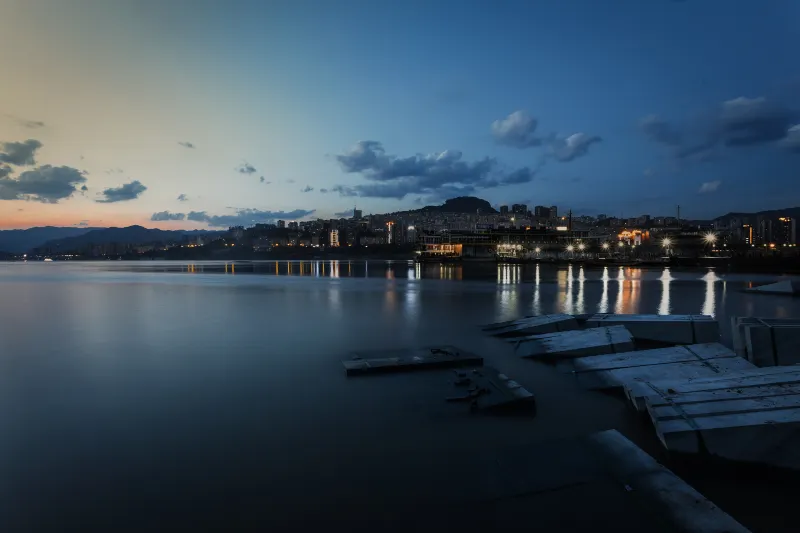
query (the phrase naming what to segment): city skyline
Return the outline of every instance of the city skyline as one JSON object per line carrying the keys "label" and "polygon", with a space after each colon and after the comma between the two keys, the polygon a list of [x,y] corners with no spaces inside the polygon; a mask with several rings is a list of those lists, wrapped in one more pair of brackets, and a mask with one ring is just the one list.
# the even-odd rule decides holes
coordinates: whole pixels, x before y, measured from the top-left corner
{"label": "city skyline", "polygon": [[608,5],[584,0],[569,4],[509,2],[491,11],[471,2],[455,8],[413,2],[381,5],[354,1],[333,6],[296,2],[171,2],[11,0],[0,7],[8,45],[0,50],[0,61],[9,72],[0,101],[0,229],[40,226],[130,226],[188,229],[339,216],[356,206],[366,214],[409,210],[461,195],[485,198],[493,205],[555,205],[581,214],[670,215],[678,203],[685,218],[708,219],[730,212],[752,212],[800,205],[800,192],[791,186],[800,167],[800,83],[791,46],[800,35],[791,22],[800,16],[800,3],[778,0],[756,11],[751,3],[654,1],[645,5],[629,0]]}

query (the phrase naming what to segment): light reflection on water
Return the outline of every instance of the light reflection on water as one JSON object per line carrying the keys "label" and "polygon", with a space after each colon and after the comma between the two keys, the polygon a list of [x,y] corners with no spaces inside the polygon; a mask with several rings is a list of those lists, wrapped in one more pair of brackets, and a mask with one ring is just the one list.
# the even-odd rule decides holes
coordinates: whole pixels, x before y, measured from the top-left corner
{"label": "light reflection on water", "polygon": [[703,306],[701,314],[715,316],[716,300],[716,282],[721,280],[716,274],[714,270],[709,270],[702,279],[705,281],[705,294]]}
{"label": "light reflection on water", "polygon": [[598,306],[598,313],[608,313],[609,308],[608,295],[608,285],[610,280],[608,267],[607,266],[603,268],[602,278],[601,276],[602,284],[602,294]]}
{"label": "light reflection on water", "polygon": [[670,283],[673,279],[670,272],[670,270],[667,266],[664,270],[660,279],[662,286],[662,292],[658,310],[658,314],[663,315],[670,314]]}

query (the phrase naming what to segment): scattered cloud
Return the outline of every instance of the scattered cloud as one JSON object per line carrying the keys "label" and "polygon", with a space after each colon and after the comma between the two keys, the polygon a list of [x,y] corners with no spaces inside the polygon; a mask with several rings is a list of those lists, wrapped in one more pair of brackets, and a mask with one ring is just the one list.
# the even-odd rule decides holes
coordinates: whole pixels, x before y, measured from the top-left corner
{"label": "scattered cloud", "polygon": [[153,221],[165,221],[184,220],[186,216],[184,213],[172,213],[168,211],[163,211],[161,212],[153,213],[150,220]]}
{"label": "scattered cloud", "polygon": [[563,139],[553,139],[550,143],[550,155],[560,162],[570,162],[577,158],[587,154],[590,146],[603,140],[598,136],[593,136],[582,133],[576,133]]}
{"label": "scattered cloud", "polygon": [[346,210],[340,212],[334,213],[334,217],[339,218],[349,218],[353,216],[353,210]]}
{"label": "scattered cloud", "polygon": [[111,174],[123,174],[124,170],[120,168],[116,167],[118,168],[110,168],[105,170],[105,173],[110,175]]}
{"label": "scattered cloud", "polygon": [[669,146],[677,147],[682,145],[683,138],[682,133],[676,129],[673,125],[653,114],[645,117],[640,121],[640,128],[646,137],[655,142]]}
{"label": "scattered cloud", "polygon": [[147,188],[147,187],[137,180],[131,182],[118,187],[107,188],[100,193],[104,196],[104,198],[96,200],[96,202],[103,203],[111,203],[134,200],[140,196]]}
{"label": "scattered cloud", "polygon": [[329,192],[330,191],[326,188],[321,188],[320,187],[319,192],[324,194]]}
{"label": "scattered cloud", "polygon": [[13,170],[12,168],[6,165],[0,165],[0,178],[3,178],[11,174]]}
{"label": "scattered cloud", "polygon": [[310,192],[314,190],[314,188],[308,185],[301,189],[301,192],[306,193]]}
{"label": "scattered cloud", "polygon": [[89,221],[87,220],[82,220],[76,225],[78,226],[85,227],[89,225]]}
{"label": "scattered cloud", "polygon": [[702,183],[701,187],[699,188],[698,193],[709,193],[717,191],[722,184],[722,180],[713,180],[715,181],[706,182]]}
{"label": "scattered cloud", "polygon": [[270,181],[266,181],[264,176],[261,176],[259,179],[260,183],[263,183],[268,184],[266,185],[273,183]]}
{"label": "scattered cloud", "polygon": [[310,210],[298,209],[291,211],[264,211],[256,209],[240,208],[236,208],[234,214],[226,215],[210,215],[204,211],[193,211],[186,214],[186,219],[192,221],[206,223],[212,227],[249,226],[259,223],[273,223],[279,219],[288,220],[295,220],[305,218],[313,214],[315,210]]}
{"label": "scattered cloud", "polygon": [[177,200],[181,202],[184,202],[189,200],[189,198],[185,193],[184,195],[183,193],[178,195]]}
{"label": "scattered cloud", "polygon": [[6,142],[0,143],[0,162],[21,166],[29,166],[36,164],[35,157],[36,151],[42,147],[42,143],[34,139],[29,139],[22,142]]}
{"label": "scattered cloud", "polygon": [[787,134],[785,138],[780,143],[782,147],[792,152],[796,153],[800,153],[800,124],[791,127],[787,130]]}
{"label": "scattered cloud", "polygon": [[724,144],[730,146],[759,144],[781,140],[785,137],[794,117],[793,113],[786,109],[772,103],[762,97],[756,98],[739,97],[723,103],[721,112],[719,116],[719,123]]}
{"label": "scattered cloud", "polygon": [[522,149],[542,145],[543,139],[536,135],[536,130],[538,126],[538,121],[523,110],[519,110],[513,112],[504,119],[495,120],[491,125],[491,133],[497,143],[503,145],[509,146]]}
{"label": "scattered cloud", "polygon": [[6,170],[9,167],[0,167],[0,200],[21,200],[36,201],[44,203],[56,203],[60,200],[68,198],[76,191],[78,186],[87,180],[76,168],[63,166],[55,167],[48,165],[43,166],[23,172],[16,178],[11,178]]}
{"label": "scattered cloud", "polygon": [[82,192],[86,192],[88,191],[88,187],[87,185],[83,185],[80,189]]}
{"label": "scattered cloud", "polygon": [[181,141],[183,142],[178,142],[179,145],[189,149],[195,149],[196,147],[193,143],[186,141]]}
{"label": "scattered cloud", "polygon": [[461,151],[449,150],[428,155],[419,155],[403,158],[386,154],[382,144],[376,141],[359,141],[346,153],[335,157],[345,173],[359,173],[372,183],[361,184],[352,186],[338,185],[328,190],[344,196],[357,196],[401,199],[410,194],[438,195],[443,191],[455,191],[461,194],[472,194],[477,190],[532,181],[536,171],[525,167],[509,173],[500,169],[496,160],[487,158],[474,162],[463,161]]}
{"label": "scattered cloud", "polygon": [[290,184],[294,184],[296,181],[293,179],[286,179],[285,182]]}
{"label": "scattered cloud", "polygon": [[40,128],[45,126],[45,123],[41,121],[30,120],[21,118],[11,114],[3,113],[3,117],[4,116],[16,122],[20,125],[27,128],[34,129]]}
{"label": "scattered cloud", "polygon": [[250,175],[258,171],[257,170],[257,169],[250,164],[245,162],[241,166],[236,169],[239,173]]}

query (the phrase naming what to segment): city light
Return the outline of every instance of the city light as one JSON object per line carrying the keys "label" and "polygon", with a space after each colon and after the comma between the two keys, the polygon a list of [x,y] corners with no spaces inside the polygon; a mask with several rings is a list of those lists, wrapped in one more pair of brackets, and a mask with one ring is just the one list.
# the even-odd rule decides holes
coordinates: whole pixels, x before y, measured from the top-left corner
{"label": "city light", "polygon": [[586,246],[585,244],[581,243],[578,245],[578,249],[581,251],[585,250]]}
{"label": "city light", "polygon": [[541,249],[540,247],[536,247],[534,251],[535,251],[536,255],[537,254],[541,253]]}
{"label": "city light", "polygon": [[573,252],[574,250],[574,246],[570,244],[571,245],[567,245],[566,250],[569,252]]}
{"label": "city light", "polygon": [[619,241],[621,242],[618,242],[618,247],[620,247],[620,248],[624,247],[625,243],[623,241]]}
{"label": "city light", "polygon": [[664,248],[668,248],[671,246],[672,242],[672,241],[669,237],[665,237],[662,241],[662,245]]}
{"label": "city light", "polygon": [[717,241],[717,236],[713,232],[709,232],[704,235],[704,239],[705,243],[714,245],[713,244]]}
{"label": "city light", "polygon": [[604,250],[608,250],[610,247],[609,243],[608,242],[604,242],[602,245],[602,247]]}

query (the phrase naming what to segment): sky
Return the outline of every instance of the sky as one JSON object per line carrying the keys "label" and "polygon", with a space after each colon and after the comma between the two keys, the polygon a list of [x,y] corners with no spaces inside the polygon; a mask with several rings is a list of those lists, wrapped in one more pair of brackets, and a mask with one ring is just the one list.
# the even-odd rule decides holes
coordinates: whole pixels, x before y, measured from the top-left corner
{"label": "sky", "polygon": [[498,204],[559,205],[559,211],[615,216],[672,215],[680,204],[682,217],[711,218],[730,212],[800,206],[800,2],[793,0],[561,0],[477,2],[250,0],[0,0],[0,69],[0,228],[43,226],[140,226],[189,229],[338,216],[357,207],[367,213],[385,213],[440,203],[447,198],[471,194]]}

